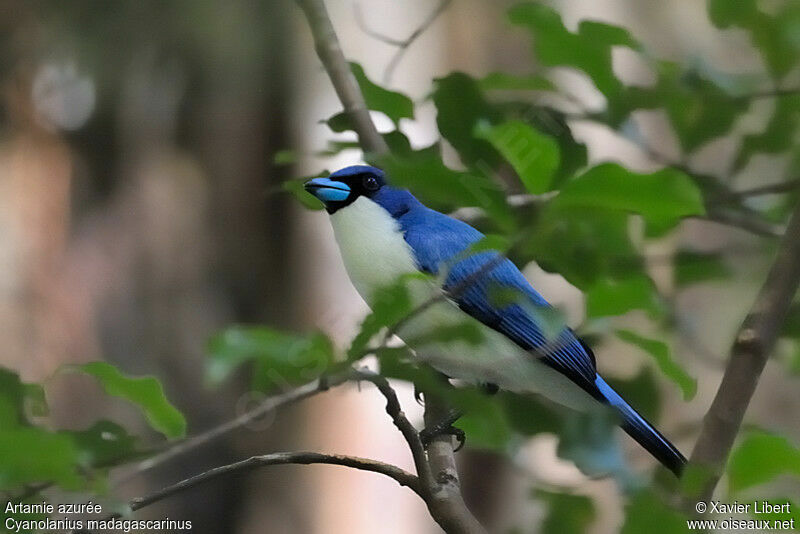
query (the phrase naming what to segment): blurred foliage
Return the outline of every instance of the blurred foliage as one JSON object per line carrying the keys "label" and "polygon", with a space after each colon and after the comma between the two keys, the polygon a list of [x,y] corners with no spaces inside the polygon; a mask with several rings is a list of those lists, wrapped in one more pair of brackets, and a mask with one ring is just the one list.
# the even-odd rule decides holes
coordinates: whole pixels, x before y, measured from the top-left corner
{"label": "blurred foliage", "polygon": [[589,497],[564,493],[558,493],[539,490],[534,492],[535,498],[547,504],[547,514],[542,523],[540,532],[544,534],[580,534],[586,531],[596,515],[593,502]]}
{"label": "blurred foliage", "polygon": [[[605,325],[608,318],[641,311],[666,336],[674,333],[668,297],[661,295],[646,266],[641,236],[634,238],[636,221],[645,222],[644,240],[673,235],[687,218],[703,217],[720,208],[760,221],[785,222],[788,204],[752,204],[731,192],[730,176],[705,176],[683,164],[710,143],[729,135],[757,97],[775,101],[764,129],[746,134],[733,155],[732,173],[741,171],[758,154],[782,154],[795,162],[788,172],[800,171],[800,97],[796,91],[776,90],[800,61],[800,3],[779,1],[769,12],[754,0],[708,0],[709,19],[719,29],[744,29],[766,65],[763,77],[727,73],[656,57],[625,28],[585,19],[571,32],[557,10],[538,2],[523,2],[508,11],[509,23],[530,35],[536,65],[524,75],[496,71],[480,78],[456,71],[434,80],[430,93],[441,141],[426,147],[413,147],[402,130],[403,122],[415,118],[415,103],[407,96],[374,83],[357,62],[350,65],[369,109],[389,117],[394,129],[383,135],[392,152],[384,157],[365,153],[365,159],[382,167],[396,185],[407,187],[432,208],[448,213],[468,206],[481,212],[476,224],[494,236],[471,252],[512,247],[511,256],[522,265],[533,261],[585,291],[587,320],[651,356],[632,379],[609,378],[608,382],[655,423],[661,411],[660,385],[666,380],[679,388],[685,400],[693,398],[698,386],[671,349],[671,343]],[[244,369],[256,390],[270,392],[303,384],[368,354],[377,354],[384,376],[413,383],[466,412],[458,424],[468,435],[468,446],[513,456],[527,437],[544,433],[559,436],[558,453],[591,474],[614,474],[628,496],[622,533],[685,531],[685,519],[652,490],[640,490],[623,457],[613,419],[583,416],[539,400],[503,392],[491,397],[474,387],[453,388],[430,370],[415,364],[407,349],[387,346],[379,339],[414,314],[411,283],[428,281],[411,277],[381,291],[349,347],[340,354],[325,333],[290,333],[266,326],[233,326],[211,338],[206,377],[215,386]],[[102,420],[81,431],[54,431],[40,420],[48,411],[43,387],[24,383],[13,373],[0,368],[0,490],[29,498],[37,494],[36,484],[54,485],[65,490],[102,489],[106,468],[142,455],[137,439],[116,423]],[[186,434],[186,420],[167,399],[157,378],[131,378],[107,363],[96,362],[68,369],[93,376],[107,393],[137,405],[153,429],[172,439]],[[778,434],[759,432],[747,435],[730,458],[727,474],[731,493],[772,481],[783,473],[800,477],[800,451]],[[64,20],[81,21],[91,38],[82,43],[86,57],[111,66],[104,75],[114,79],[126,41],[117,35],[130,13],[109,8],[83,10],[67,3],[53,3]],[[574,137],[573,119],[595,123],[635,143],[664,167],[644,174],[615,162],[588,163],[587,147]],[[541,532],[585,532],[596,516],[591,498],[567,493],[538,491],[532,496],[547,507]],[[668,259],[673,267],[676,292],[701,282],[725,281],[733,276],[722,254],[681,249]],[[636,130],[632,114],[638,110],[663,110],[682,150],[679,161],[661,157]],[[185,0],[158,13],[181,21],[165,39],[191,49],[214,34],[216,11],[198,8],[194,21],[184,20]],[[586,76],[605,99],[600,111],[587,111],[559,88],[552,71],[566,68]],[[626,85],[613,70],[613,51],[620,48],[633,52],[649,67],[655,81],[649,86]],[[435,332],[417,342],[480,342],[479,334],[467,324]],[[237,53],[259,55],[264,44],[248,21],[241,21]],[[321,204],[302,189],[303,180],[291,180],[283,187],[309,209],[322,209]],[[800,309],[796,303],[782,333],[800,348]],[[350,137],[331,139],[320,154],[330,156],[359,147]],[[324,120],[334,134],[352,130],[348,116],[341,112]],[[295,152],[283,151],[274,162],[285,166],[297,160]],[[231,58],[222,53],[213,60],[227,65]],[[443,152],[453,153],[459,162],[444,161]],[[509,195],[522,195],[523,202],[509,202]],[[792,360],[800,370],[800,349]]]}
{"label": "blurred foliage", "polygon": [[182,437],[186,431],[186,421],[182,414],[167,400],[160,382],[155,377],[135,378],[126,376],[112,365],[105,362],[92,362],[87,364],[76,366],[67,366],[67,370],[76,371],[88,374],[96,378],[109,395],[119,397],[139,406],[151,426],[169,438]]}
{"label": "blurred foliage", "polygon": [[660,534],[683,533],[687,532],[686,517],[665,504],[662,499],[650,491],[645,490],[635,494],[626,507],[626,520],[621,530],[621,534],[639,534],[644,532]]}
{"label": "blurred foliage", "polygon": [[691,400],[697,392],[697,381],[693,378],[676,362],[671,358],[669,345],[661,341],[644,337],[632,331],[626,330],[617,330],[616,334],[620,339],[636,346],[652,356],[655,360],[659,369],[664,375],[675,383],[682,391],[684,400]]}
{"label": "blurred foliage", "polygon": [[334,359],[334,348],[330,339],[325,335],[318,332],[307,336],[288,333],[262,326],[234,326],[219,333],[209,341],[208,350],[210,357],[207,373],[211,385],[218,384],[230,376],[232,372],[246,362],[252,362],[252,388],[257,391],[267,392],[289,388],[312,381],[328,370]]}
{"label": "blurred foliage", "polygon": [[733,452],[728,463],[728,482],[731,493],[735,493],[760,484],[766,483],[781,475],[792,475],[800,478],[800,448],[794,446],[785,438],[762,431],[749,433]]}
{"label": "blurred foliage", "polygon": [[[38,490],[53,485],[65,490],[100,489],[104,487],[107,468],[141,456],[144,452],[137,445],[137,439],[116,423],[103,420],[84,430],[53,431],[39,419],[48,409],[44,393],[40,386],[21,382],[18,375],[0,367],[0,489],[15,494],[37,496]],[[92,364],[86,365],[110,384],[106,386],[110,393],[119,395],[156,412],[156,421],[160,411],[170,411],[183,422],[182,416],[167,403],[155,378],[141,379],[124,378],[110,366],[96,362],[100,367],[92,369]],[[107,372],[111,378],[104,377]],[[176,426],[175,430],[184,431]]]}

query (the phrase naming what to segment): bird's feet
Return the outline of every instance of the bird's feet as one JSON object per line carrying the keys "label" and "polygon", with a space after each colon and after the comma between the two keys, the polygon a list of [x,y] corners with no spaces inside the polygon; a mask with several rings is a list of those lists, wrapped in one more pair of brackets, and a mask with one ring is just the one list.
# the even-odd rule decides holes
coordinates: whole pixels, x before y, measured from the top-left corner
{"label": "bird's feet", "polygon": [[453,450],[456,452],[462,449],[466,442],[466,435],[464,431],[452,425],[462,414],[456,410],[451,410],[451,412],[443,419],[423,429],[419,434],[423,446],[427,449],[430,443],[437,437],[444,435],[454,436],[458,442],[458,446]]}

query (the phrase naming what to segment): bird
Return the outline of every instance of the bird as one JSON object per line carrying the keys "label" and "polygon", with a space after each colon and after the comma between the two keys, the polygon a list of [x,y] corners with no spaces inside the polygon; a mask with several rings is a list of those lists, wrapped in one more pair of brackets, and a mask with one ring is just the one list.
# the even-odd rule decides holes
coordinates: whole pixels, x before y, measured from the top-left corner
{"label": "bird", "polygon": [[[585,413],[615,412],[622,429],[663,465],[679,478],[687,460],[676,447],[617,393],[597,372],[596,358],[590,347],[565,324],[556,327],[546,324],[546,312],[554,309],[530,284],[515,264],[498,251],[486,250],[470,251],[485,235],[467,223],[427,207],[408,190],[391,186],[383,170],[369,165],[354,165],[304,183],[304,189],[321,201],[327,211],[346,271],[353,285],[369,306],[382,290],[408,274],[427,273],[429,277],[409,277],[408,289],[412,302],[423,311],[405,321],[395,334],[414,349],[413,340],[431,339],[429,332],[468,323],[479,330],[482,340],[477,344],[455,339],[427,346],[416,352],[424,362],[447,377],[525,395],[538,394],[567,407]],[[514,299],[497,299],[497,290],[514,292]]]}

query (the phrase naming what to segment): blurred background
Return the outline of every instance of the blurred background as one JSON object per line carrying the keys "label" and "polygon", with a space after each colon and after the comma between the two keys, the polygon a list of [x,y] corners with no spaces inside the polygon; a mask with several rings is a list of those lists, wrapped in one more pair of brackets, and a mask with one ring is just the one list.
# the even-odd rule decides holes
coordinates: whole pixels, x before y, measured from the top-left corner
{"label": "blurred background", "polygon": [[[231,323],[265,324],[301,331],[320,328],[345,348],[368,309],[347,281],[325,213],[307,211],[280,187],[283,181],[362,161],[358,150],[323,156],[328,140],[354,140],[350,134],[332,134],[323,121],[341,108],[313,50],[308,29],[298,8],[288,0],[55,1],[0,0],[0,359],[0,363],[30,382],[46,382],[53,428],[84,428],[100,417],[111,417],[140,434],[149,432],[134,409],[109,399],[85,376],[52,376],[61,364],[106,360],[128,373],[157,375],[194,435],[242,412],[252,401],[245,373],[212,390],[205,379],[207,339]],[[421,502],[410,492],[381,477],[340,467],[278,467],[215,481],[137,513],[137,517],[192,519],[195,533],[439,532]],[[648,249],[657,257],[689,241],[702,250],[722,251],[732,277],[677,291],[669,287],[670,265],[654,262],[649,273],[673,301],[677,325],[673,356],[698,382],[698,393],[689,403],[663,382],[661,428],[687,455],[718,384],[733,336],[764,277],[771,255],[760,236],[707,221],[693,220]],[[348,386],[327,392],[124,483],[113,494],[118,499],[140,495],[204,469],[260,453],[283,450],[316,450],[372,457],[412,469],[411,456],[383,411],[383,402],[371,387]],[[404,119],[402,129],[416,148],[437,141],[436,110],[428,98],[433,79],[457,70],[479,77],[498,70],[525,72],[535,61],[526,32],[507,24],[508,1],[455,0],[410,48],[397,66],[387,87],[407,93],[416,103],[415,120]],[[546,507],[530,497],[531,488],[559,486],[594,499],[591,533],[618,532],[625,515],[614,480],[591,480],[556,455],[557,438],[541,434],[523,445],[513,460],[475,449],[460,453],[464,490],[474,513],[494,531],[536,532]],[[719,30],[710,22],[705,3],[694,0],[552,1],[569,30],[586,18],[626,26],[650,54],[704,70],[759,76],[766,70],[744,29]],[[589,162],[618,161],[642,173],[663,167],[662,156],[709,174],[727,174],[743,133],[762,131],[776,103],[766,98],[753,103],[732,130],[685,158],[662,110],[636,111],[633,141],[602,125],[577,120],[570,124],[576,137],[587,145]],[[397,49],[368,35],[360,24],[399,39],[407,37],[437,6],[424,0],[328,1],[346,56],[362,64],[368,77],[379,82]],[[747,419],[780,430],[799,441],[797,379],[785,371],[796,349],[786,340],[766,370]],[[565,279],[531,264],[524,270],[540,292],[567,312],[571,325],[583,321],[583,294]],[[596,347],[601,368],[618,377],[637,376],[644,361],[631,346],[616,339]],[[790,158],[779,154],[754,157],[736,176],[737,188],[783,181]],[[589,110],[603,108],[604,98],[586,78],[568,69],[554,69],[560,87]],[[647,83],[650,72],[630,50],[614,51],[614,72],[627,84]],[[415,422],[422,416],[409,387],[400,383],[401,402]],[[611,320],[618,327],[647,328],[647,321],[637,311]],[[653,465],[645,453],[626,441],[626,453],[637,470]],[[636,136],[648,138],[659,154],[643,149]],[[274,159],[287,149],[296,155],[288,164]],[[391,122],[376,113],[379,129],[386,130]],[[762,2],[767,12],[781,2]]]}

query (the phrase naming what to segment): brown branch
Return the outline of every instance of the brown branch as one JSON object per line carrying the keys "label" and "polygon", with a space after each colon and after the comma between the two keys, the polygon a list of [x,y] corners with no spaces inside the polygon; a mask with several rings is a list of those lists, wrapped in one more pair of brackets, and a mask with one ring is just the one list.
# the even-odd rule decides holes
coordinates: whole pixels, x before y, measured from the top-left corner
{"label": "brown branch", "polygon": [[800,203],[798,203],[789,223],[776,259],[748,315],[741,326],[731,351],[731,356],[716,395],[709,410],[704,419],[700,435],[691,456],[690,462],[707,471],[708,475],[699,498],[703,500],[709,500],[720,477],[762,371],[780,333],[782,326],[800,282]]}
{"label": "brown branch", "polygon": [[724,209],[714,206],[707,206],[706,214],[695,218],[705,220],[746,231],[755,235],[763,237],[779,237],[784,235],[784,231],[780,226],[755,216],[751,213],[740,210],[728,209]]}
{"label": "brown branch", "polygon": [[433,478],[427,462],[425,451],[418,432],[406,417],[399,402],[396,393],[385,377],[367,370],[359,370],[354,373],[353,379],[367,381],[373,384],[386,399],[386,411],[406,441],[411,451],[415,467],[426,491],[430,489]]}
{"label": "brown branch", "polygon": [[[453,437],[446,434],[434,437],[428,445],[428,463],[435,482],[434,490],[427,501],[428,508],[432,516],[441,527],[448,533],[482,534],[486,532],[482,526],[468,510],[461,493],[460,482],[454,455]],[[448,415],[450,409],[445,402],[430,392],[426,392],[424,419],[427,428],[435,425]]]}
{"label": "brown branch", "polygon": [[[353,121],[363,150],[379,155],[389,153],[389,148],[376,130],[364,105],[363,96],[344,58],[335,33],[322,0],[296,0],[304,11],[316,43],[316,50],[328,73],[346,110],[359,118],[359,122]],[[431,516],[449,533],[475,533],[483,531],[460,497],[459,483],[457,476],[444,480],[439,478],[439,474],[453,474],[455,465],[452,441],[442,438],[431,445],[425,464],[417,467],[421,482],[430,498],[426,500]],[[432,399],[426,403],[426,412],[437,409],[438,401]],[[419,439],[418,435],[412,440],[404,433],[409,445]]]}
{"label": "brown branch", "polygon": [[297,0],[298,5],[304,12],[313,36],[316,51],[326,71],[343,106],[345,112],[349,117],[355,130],[362,148],[366,152],[380,154],[387,153],[389,148],[372,121],[363,96],[347,61],[344,56],[337,36],[331,22],[323,0]]}
{"label": "brown branch", "polygon": [[404,56],[408,49],[436,20],[449,6],[453,0],[441,0],[438,5],[418,27],[405,39],[396,39],[371,29],[367,26],[359,3],[354,6],[355,18],[357,23],[364,33],[377,40],[398,48],[386,67],[384,72],[383,79],[383,84],[390,84],[394,71]]}
{"label": "brown branch", "polygon": [[768,98],[778,98],[790,96],[794,96],[800,94],[800,87],[795,87],[793,88],[787,88],[783,89],[779,88],[769,89],[761,91],[755,91],[733,96],[733,100],[738,100],[745,101]]}
{"label": "brown branch", "polygon": [[178,456],[182,455],[221,437],[252,422],[257,420],[282,406],[302,400],[333,387],[337,386],[352,379],[355,372],[349,368],[344,371],[323,377],[291,390],[265,399],[252,409],[207,431],[174,444],[164,451],[137,464],[133,472],[129,473],[119,481],[117,485],[123,484],[142,473]]}
{"label": "brown branch", "polygon": [[302,464],[300,465],[319,464],[338,465],[381,474],[393,479],[399,484],[409,488],[419,495],[423,495],[419,479],[414,475],[395,466],[374,460],[351,456],[326,454],[311,452],[282,452],[256,456],[234,463],[214,468],[171,485],[146,496],[133,499],[130,503],[131,510],[135,511],[162,500],[171,496],[218,477],[271,465]]}
{"label": "brown branch", "polygon": [[800,179],[794,179],[786,181],[754,187],[749,189],[734,191],[729,191],[728,196],[733,200],[739,200],[756,196],[794,192],[800,190]]}

